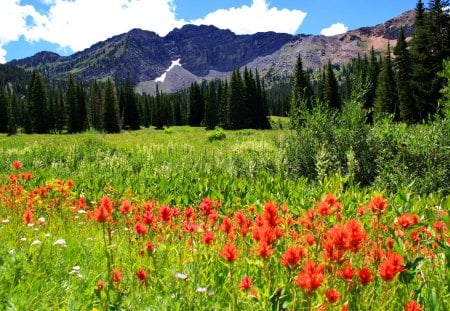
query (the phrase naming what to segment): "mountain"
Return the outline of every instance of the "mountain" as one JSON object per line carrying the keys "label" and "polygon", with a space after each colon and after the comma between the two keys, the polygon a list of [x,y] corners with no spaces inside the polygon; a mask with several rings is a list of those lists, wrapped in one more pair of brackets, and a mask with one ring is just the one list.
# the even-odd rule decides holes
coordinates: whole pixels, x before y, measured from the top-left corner
{"label": "mountain", "polygon": [[135,29],[98,43],[85,50],[65,57],[49,52],[41,52],[31,57],[19,60],[13,60],[8,64],[28,70],[38,69],[51,78],[66,79],[69,74],[74,74],[86,80],[101,80],[111,77],[122,80],[129,78],[139,92],[154,92],[157,83],[162,91],[171,92],[190,85],[193,81],[226,77],[234,68],[246,66],[251,69],[256,70],[263,76],[268,75],[274,77],[288,75],[292,73],[298,54],[302,55],[304,66],[311,68],[322,67],[330,58],[333,63],[345,63],[356,57],[365,53],[373,46],[378,51],[385,49],[388,41],[394,46],[402,25],[408,38],[414,33],[414,9],[381,24],[371,27],[366,27],[350,31],[344,34],[330,37],[310,35],[294,35],[271,32],[266,32],[249,35],[237,35],[228,30],[224,30],[211,26],[201,26],[187,25],[173,30],[162,38],[154,32]]}

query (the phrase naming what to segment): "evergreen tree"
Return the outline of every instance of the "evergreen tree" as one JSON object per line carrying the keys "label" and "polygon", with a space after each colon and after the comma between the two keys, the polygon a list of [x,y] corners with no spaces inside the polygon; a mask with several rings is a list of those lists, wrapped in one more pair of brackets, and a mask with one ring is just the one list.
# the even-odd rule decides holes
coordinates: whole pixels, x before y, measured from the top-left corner
{"label": "evergreen tree", "polygon": [[329,108],[334,109],[340,109],[341,105],[341,100],[340,100],[338,84],[331,64],[331,60],[329,60],[326,67],[325,74],[325,79],[323,83],[323,97],[324,101],[328,106]]}
{"label": "evergreen tree", "polygon": [[207,130],[208,129],[214,129],[219,123],[219,119],[218,117],[219,113],[216,89],[215,84],[212,80],[208,84],[205,99],[205,111],[204,122]]}
{"label": "evergreen tree", "polygon": [[152,123],[156,128],[157,129],[163,129],[164,124],[163,115],[163,101],[161,92],[159,91],[158,84],[156,87],[156,94],[154,103],[153,108],[153,114]]}
{"label": "evergreen tree", "polygon": [[131,130],[136,130],[140,129],[140,119],[137,102],[136,95],[131,84],[131,80],[127,79],[124,89],[122,93],[124,98],[123,109],[123,124],[124,128],[128,128]]}
{"label": "evergreen tree", "polygon": [[434,78],[435,73],[431,70],[432,66],[432,59],[430,54],[431,38],[429,17],[426,13],[423,2],[419,0],[416,7],[415,18],[415,24],[416,28],[411,47],[412,65],[412,88],[417,115],[416,118],[420,120],[427,118],[433,111],[431,82]]}
{"label": "evergreen tree", "polygon": [[314,95],[309,75],[303,68],[302,59],[299,53],[297,60],[294,71],[293,75],[291,100],[290,101],[290,107],[291,111],[290,113],[292,125],[295,127],[299,125],[302,112],[311,109],[314,99]]}
{"label": "evergreen tree", "polygon": [[267,117],[269,113],[268,109],[267,104],[266,92],[263,84],[261,81],[258,71],[257,70],[255,75],[256,93],[256,105],[254,115],[254,124],[256,129],[270,129],[271,125]]}
{"label": "evergreen tree", "polygon": [[88,125],[86,98],[82,81],[79,80],[77,83],[76,97],[77,107],[76,107],[78,119],[77,125],[76,132],[82,132],[86,130]]}
{"label": "evergreen tree", "polygon": [[101,89],[96,81],[95,80],[91,86],[90,95],[90,102],[91,126],[96,130],[102,132],[103,130],[103,101]]}
{"label": "evergreen tree", "polygon": [[377,83],[376,96],[374,106],[374,112],[376,117],[379,118],[383,117],[386,114],[394,114],[394,120],[399,120],[398,103],[397,90],[395,82],[395,76],[392,65],[391,56],[390,44],[388,42],[388,47],[382,62],[381,66],[381,70],[379,74]]}
{"label": "evergreen tree", "polygon": [[30,91],[31,92],[30,99],[30,103],[32,114],[32,123],[34,132],[40,134],[48,133],[48,111],[46,91],[44,83],[40,75],[36,73],[35,77],[34,82]]}
{"label": "evergreen tree", "polygon": [[0,85],[0,133],[7,133],[8,131],[8,99],[6,95],[6,92],[3,86]]}
{"label": "evergreen tree", "polygon": [[33,109],[32,96],[32,90],[34,86],[37,74],[37,72],[33,71],[28,88],[27,92],[26,105],[24,111],[23,122],[24,132],[28,134],[33,133],[34,127]]}
{"label": "evergreen tree", "polygon": [[68,114],[68,133],[75,133],[79,132],[79,117],[78,110],[77,91],[77,87],[73,76],[71,75],[69,78],[66,95],[66,102]]}
{"label": "evergreen tree", "polygon": [[105,133],[119,133],[121,129],[119,117],[119,107],[115,87],[111,79],[107,79],[104,92],[104,96],[103,119],[103,125]]}
{"label": "evergreen tree", "polygon": [[192,82],[189,93],[189,109],[188,124],[191,126],[200,126],[203,120],[204,116],[204,105],[203,96],[199,84],[196,82]]}
{"label": "evergreen tree", "polygon": [[17,107],[17,98],[14,93],[11,93],[7,102],[7,109],[8,129],[8,135],[15,135],[17,132],[16,116],[15,111],[15,107]]}
{"label": "evergreen tree", "polygon": [[229,86],[228,113],[228,120],[227,124],[229,129],[241,129],[246,128],[247,124],[246,123],[248,113],[247,108],[245,105],[244,84],[239,69],[239,67],[232,72],[232,74]]}
{"label": "evergreen tree", "polygon": [[410,123],[414,120],[415,112],[415,108],[414,99],[412,95],[411,76],[411,58],[408,49],[407,44],[405,39],[403,27],[400,30],[399,37],[397,41],[397,44],[394,50],[394,55],[396,55],[394,62],[394,66],[396,70],[396,81],[398,96],[400,119],[403,121]]}
{"label": "evergreen tree", "polygon": [[66,124],[66,112],[63,92],[61,91],[60,90],[58,96],[57,101],[57,105],[55,109],[56,110],[55,119],[55,128],[57,133],[62,133]]}

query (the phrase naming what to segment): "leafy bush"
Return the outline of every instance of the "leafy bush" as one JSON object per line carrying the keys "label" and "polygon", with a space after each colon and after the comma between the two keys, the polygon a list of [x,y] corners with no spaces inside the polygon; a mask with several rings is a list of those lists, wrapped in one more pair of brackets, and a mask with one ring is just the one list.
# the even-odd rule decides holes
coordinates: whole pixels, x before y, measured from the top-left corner
{"label": "leafy bush", "polygon": [[365,119],[365,114],[356,103],[350,103],[345,104],[341,112],[330,111],[320,105],[303,116],[303,123],[288,139],[286,151],[287,169],[291,174],[303,176],[315,180],[322,180],[326,175],[337,174],[348,176],[352,180],[362,185],[373,185],[378,188],[395,192],[398,188],[407,187],[413,191],[423,194],[435,192],[450,193],[450,135],[450,120],[436,120],[427,125],[408,126],[403,123],[394,123],[389,118],[381,120],[372,126],[368,125]]}
{"label": "leafy bush", "polygon": [[215,129],[208,134],[208,139],[210,142],[220,140],[224,140],[226,137],[225,131],[221,128],[220,127],[216,127]]}

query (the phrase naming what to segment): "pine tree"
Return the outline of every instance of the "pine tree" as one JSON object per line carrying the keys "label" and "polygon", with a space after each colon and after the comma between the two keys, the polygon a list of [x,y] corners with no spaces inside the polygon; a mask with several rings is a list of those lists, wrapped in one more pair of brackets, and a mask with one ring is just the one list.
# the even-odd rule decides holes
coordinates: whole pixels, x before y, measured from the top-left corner
{"label": "pine tree", "polygon": [[267,105],[266,91],[265,90],[264,85],[261,81],[258,71],[257,70],[255,75],[256,93],[256,105],[254,115],[254,119],[255,119],[254,123],[256,129],[270,129],[271,125],[267,117],[269,115],[269,111]]}
{"label": "pine tree", "polygon": [[246,128],[247,124],[246,123],[248,112],[248,110],[246,106],[244,90],[244,83],[240,74],[239,67],[233,71],[230,82],[229,87],[228,112],[228,129],[241,129]]}
{"label": "pine tree", "polygon": [[396,70],[396,82],[398,94],[399,107],[400,119],[405,122],[410,123],[414,120],[415,114],[415,108],[414,99],[412,95],[411,76],[411,59],[405,38],[403,27],[401,27],[399,37],[397,41],[397,44],[394,50],[394,54],[396,57],[394,61],[394,66]]}
{"label": "pine tree", "polygon": [[219,124],[219,120],[218,115],[219,113],[216,89],[215,83],[211,80],[208,84],[205,99],[205,111],[204,122],[207,130],[208,129],[213,129]]}
{"label": "pine tree", "polygon": [[153,115],[152,119],[152,123],[156,128],[157,129],[163,129],[164,124],[163,115],[163,101],[161,92],[159,90],[158,85],[156,85],[156,93],[153,107],[153,111],[152,115]]}
{"label": "pine tree", "polygon": [[71,75],[69,78],[67,90],[66,95],[66,102],[68,114],[68,133],[75,133],[79,132],[79,119],[78,110],[77,93],[77,89],[75,81],[73,76]]}
{"label": "pine tree", "polygon": [[104,131],[103,130],[103,114],[102,116],[103,108],[103,101],[101,89],[96,81],[94,81],[91,87],[90,94],[90,102],[91,126],[96,130],[100,132]]}
{"label": "pine tree", "polygon": [[417,115],[415,119],[420,120],[427,118],[433,111],[431,84],[431,82],[434,78],[435,73],[431,70],[432,66],[432,59],[430,54],[431,38],[429,17],[426,13],[423,2],[419,0],[416,7],[415,24],[416,28],[411,47],[412,65],[412,88]]}
{"label": "pine tree", "polygon": [[390,44],[388,42],[388,47],[382,62],[381,66],[381,70],[379,74],[377,83],[376,96],[374,106],[374,111],[375,117],[380,118],[384,117],[387,114],[394,114],[394,121],[399,119],[398,103],[397,90],[395,82],[395,76],[392,65],[391,56]]}
{"label": "pine tree", "polygon": [[290,102],[290,107],[291,111],[290,114],[292,126],[296,127],[301,123],[300,119],[303,112],[310,110],[313,104],[314,100],[314,95],[309,76],[307,72],[303,69],[303,65],[301,56],[299,53],[293,75],[292,88],[292,92]]}
{"label": "pine tree", "polygon": [[191,126],[200,126],[203,120],[204,116],[204,105],[203,96],[199,84],[196,82],[192,82],[189,93],[189,109],[188,124]]}
{"label": "pine tree", "polygon": [[36,74],[33,85],[30,91],[31,92],[30,99],[30,103],[32,114],[32,118],[33,130],[35,133],[42,134],[48,133],[48,111],[46,91],[44,83],[40,75]]}
{"label": "pine tree", "polygon": [[123,100],[123,124],[124,128],[128,128],[131,130],[136,130],[140,129],[140,119],[137,102],[136,95],[131,84],[131,80],[127,79],[125,86],[122,92]]}
{"label": "pine tree", "polygon": [[23,125],[25,133],[29,134],[33,133],[34,127],[33,109],[32,98],[32,90],[34,87],[35,82],[37,74],[37,72],[33,71],[28,88],[27,93],[26,104],[24,108]]}
{"label": "pine tree", "polygon": [[86,97],[83,85],[80,79],[77,83],[76,91],[77,109],[76,107],[78,119],[76,132],[82,132],[86,130],[88,126],[86,99]]}
{"label": "pine tree", "polygon": [[62,133],[66,124],[66,112],[64,98],[62,91],[59,91],[58,98],[57,97],[56,115],[55,126],[57,133]]}
{"label": "pine tree", "polygon": [[341,105],[341,100],[340,100],[338,84],[331,64],[331,60],[329,60],[326,67],[325,74],[325,79],[323,83],[323,97],[324,101],[328,106],[329,108],[334,109],[340,109]]}
{"label": "pine tree", "polygon": [[119,133],[121,129],[119,117],[119,107],[115,87],[111,79],[108,79],[105,86],[104,97],[103,120],[104,131],[107,133]]}
{"label": "pine tree", "polygon": [[6,95],[6,92],[3,86],[0,85],[0,133],[7,133],[8,131],[8,99]]}

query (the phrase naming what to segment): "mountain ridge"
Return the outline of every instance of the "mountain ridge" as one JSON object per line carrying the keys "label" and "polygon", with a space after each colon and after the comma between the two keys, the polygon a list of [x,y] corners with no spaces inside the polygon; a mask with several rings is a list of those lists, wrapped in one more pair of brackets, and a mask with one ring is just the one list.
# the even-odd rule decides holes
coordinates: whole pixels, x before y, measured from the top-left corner
{"label": "mountain ridge", "polygon": [[[40,70],[49,78],[66,79],[70,74],[76,75],[84,80],[103,80],[109,77],[120,80],[130,79],[140,92],[154,92],[156,85],[155,79],[163,74],[175,59],[180,59],[181,68],[176,68],[177,74],[168,74],[165,82],[158,82],[160,89],[169,92],[175,91],[188,85],[194,81],[228,76],[234,68],[243,67],[258,71],[262,76],[284,76],[292,73],[298,54],[301,54],[305,67],[316,68],[323,66],[330,58],[333,63],[344,63],[368,51],[372,45],[378,51],[385,49],[388,41],[394,46],[402,25],[408,38],[414,33],[414,10],[410,10],[383,23],[370,27],[364,27],[349,31],[343,34],[327,37],[320,35],[291,34],[271,32],[261,32],[249,35],[238,35],[228,30],[220,29],[211,25],[185,25],[180,28],[175,28],[162,38],[154,32],[135,28],[126,33],[117,35],[99,42],[84,50],[68,56],[61,56],[56,53],[43,51],[27,58],[12,61],[7,64],[30,70]],[[180,80],[178,84],[174,79]]]}

